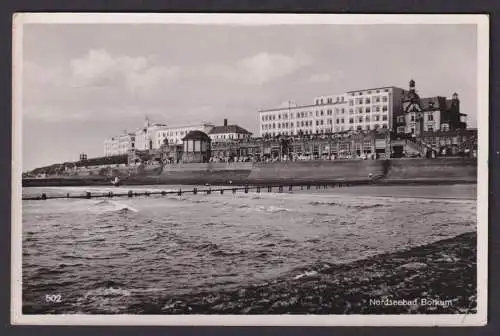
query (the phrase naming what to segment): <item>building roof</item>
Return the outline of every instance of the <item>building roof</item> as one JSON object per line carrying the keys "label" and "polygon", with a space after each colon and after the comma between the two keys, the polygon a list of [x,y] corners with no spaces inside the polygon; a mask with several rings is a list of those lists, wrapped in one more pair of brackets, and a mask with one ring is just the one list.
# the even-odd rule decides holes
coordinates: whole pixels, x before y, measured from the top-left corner
{"label": "building roof", "polygon": [[182,138],[183,141],[188,140],[197,140],[210,141],[210,137],[205,133],[201,131],[197,130],[192,130],[194,131],[190,131],[187,135]]}
{"label": "building roof", "polygon": [[393,86],[383,86],[379,87],[367,88],[362,89],[352,90],[346,91],[346,93],[352,93],[364,91],[369,91],[386,89],[399,89],[403,90],[401,88]]}
{"label": "building roof", "polygon": [[443,107],[441,103],[443,101],[437,96],[433,97],[421,98],[420,102],[420,106],[421,106],[423,110],[435,110],[442,109]]}
{"label": "building roof", "polygon": [[243,128],[237,125],[228,125],[226,126],[216,126],[208,133],[210,134],[214,134],[233,133],[246,134],[250,134],[252,133]]}

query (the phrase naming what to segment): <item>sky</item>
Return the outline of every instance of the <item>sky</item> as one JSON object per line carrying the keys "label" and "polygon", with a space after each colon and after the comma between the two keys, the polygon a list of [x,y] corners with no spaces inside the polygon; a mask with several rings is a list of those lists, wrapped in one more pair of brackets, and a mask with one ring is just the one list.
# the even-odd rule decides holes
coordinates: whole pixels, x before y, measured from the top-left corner
{"label": "sky", "polygon": [[153,121],[174,125],[195,124],[205,121],[222,124],[224,118],[257,134],[259,109],[277,107],[290,100],[298,104],[311,104],[315,96],[343,93],[350,90],[388,86],[407,88],[410,79],[415,79],[417,91],[421,97],[440,96],[450,97],[456,91],[461,101],[461,111],[468,114],[469,127],[477,127],[477,39],[476,26],[471,24],[449,25],[414,24],[396,25],[287,25],[255,26],[175,24],[26,24],[23,28],[22,116],[23,120],[23,170],[53,163],[78,160],[80,152],[90,157],[103,156],[103,140],[126,130],[134,130],[142,126],[146,115]]}

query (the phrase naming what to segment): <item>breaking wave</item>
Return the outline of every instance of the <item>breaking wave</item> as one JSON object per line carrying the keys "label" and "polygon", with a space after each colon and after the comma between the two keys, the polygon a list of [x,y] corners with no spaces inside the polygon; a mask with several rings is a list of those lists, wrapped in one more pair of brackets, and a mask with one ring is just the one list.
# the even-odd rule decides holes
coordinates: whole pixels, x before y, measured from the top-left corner
{"label": "breaking wave", "polygon": [[332,202],[316,201],[312,201],[307,204],[314,206],[336,206],[346,208],[363,210],[364,209],[370,209],[375,208],[382,207],[385,205],[383,204],[360,205],[356,205],[348,204],[337,202]]}
{"label": "breaking wave", "polygon": [[125,204],[109,200],[101,200],[103,201],[99,201],[93,204],[98,207],[102,207],[109,211],[116,211],[125,212],[129,211],[137,213],[139,211],[138,210],[132,207]]}

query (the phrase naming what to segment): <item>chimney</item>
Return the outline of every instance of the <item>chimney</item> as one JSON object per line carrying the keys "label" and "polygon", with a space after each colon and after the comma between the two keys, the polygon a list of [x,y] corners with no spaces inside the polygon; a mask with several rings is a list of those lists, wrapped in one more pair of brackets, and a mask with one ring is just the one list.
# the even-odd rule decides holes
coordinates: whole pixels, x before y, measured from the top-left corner
{"label": "chimney", "polygon": [[224,126],[227,127],[228,123],[227,124],[227,120],[225,117],[224,122]]}

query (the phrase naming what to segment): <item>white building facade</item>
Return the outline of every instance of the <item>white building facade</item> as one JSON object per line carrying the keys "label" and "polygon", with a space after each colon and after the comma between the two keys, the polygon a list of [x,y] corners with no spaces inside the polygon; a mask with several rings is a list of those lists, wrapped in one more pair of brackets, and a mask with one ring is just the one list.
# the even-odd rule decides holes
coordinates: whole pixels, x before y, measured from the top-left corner
{"label": "white building facade", "polygon": [[104,156],[109,156],[122,155],[127,154],[131,150],[135,148],[135,142],[136,138],[135,133],[129,133],[125,132],[125,133],[109,138],[104,141]]}
{"label": "white building facade", "polygon": [[119,155],[128,153],[131,149],[142,150],[158,149],[163,145],[165,140],[167,140],[169,144],[182,144],[182,138],[193,130],[199,130],[208,134],[214,125],[207,123],[202,123],[193,125],[170,126],[163,123],[152,123],[147,117],[144,126],[132,133],[125,133],[121,135],[109,138],[104,141],[104,150],[105,156]]}
{"label": "white building facade", "polygon": [[142,128],[135,131],[136,141],[135,148],[138,150],[146,150],[155,148],[154,137],[156,131],[164,128],[168,125],[161,123],[151,123],[147,117],[144,124]]}
{"label": "white building facade", "polygon": [[200,123],[202,124],[191,125],[167,126],[155,129],[152,135],[152,149],[159,149],[166,140],[169,144],[182,144],[182,138],[192,131],[198,130],[208,134],[215,125],[208,123]]}
{"label": "white building facade", "polygon": [[351,130],[370,130],[379,128],[386,129],[392,129],[394,111],[399,111],[404,90],[396,87],[383,87],[351,91],[338,95],[320,96],[314,98],[313,104],[300,106],[290,106],[282,108],[259,110],[259,130],[260,136],[265,136],[309,134],[333,133]]}

